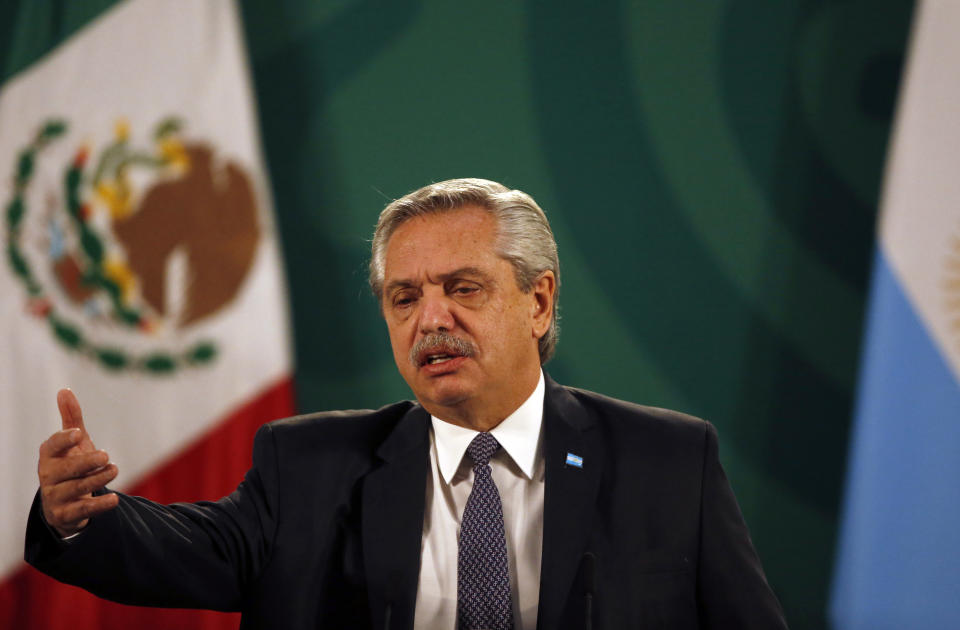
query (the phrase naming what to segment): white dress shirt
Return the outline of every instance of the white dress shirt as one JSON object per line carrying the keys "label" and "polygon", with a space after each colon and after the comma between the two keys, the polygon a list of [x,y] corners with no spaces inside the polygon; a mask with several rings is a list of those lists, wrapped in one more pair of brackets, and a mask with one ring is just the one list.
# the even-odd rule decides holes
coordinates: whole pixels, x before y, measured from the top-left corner
{"label": "white dress shirt", "polygon": [[[545,385],[542,371],[536,389],[521,406],[490,432],[502,447],[490,461],[492,476],[500,495],[503,511],[514,614],[515,630],[536,630],[543,531],[544,486],[544,462],[542,454],[542,422]],[[420,567],[414,625],[417,630],[456,629],[458,545],[461,518],[473,484],[472,462],[464,453],[478,432],[432,417],[430,457],[430,473],[427,478]]]}

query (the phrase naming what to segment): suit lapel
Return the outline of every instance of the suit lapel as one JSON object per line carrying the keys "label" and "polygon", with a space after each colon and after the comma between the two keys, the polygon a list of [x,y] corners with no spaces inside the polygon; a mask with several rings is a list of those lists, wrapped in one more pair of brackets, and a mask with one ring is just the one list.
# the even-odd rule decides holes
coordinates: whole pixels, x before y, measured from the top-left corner
{"label": "suit lapel", "polygon": [[418,405],[403,416],[377,452],[381,464],[364,478],[362,493],[362,535],[372,627],[378,630],[386,627],[386,615],[389,608],[390,627],[409,628],[413,626],[414,612],[420,563],[422,528],[424,511],[426,478],[429,461],[429,415]]}
{"label": "suit lapel", "polygon": [[[553,628],[558,626],[563,609],[569,597],[575,596],[569,592],[585,551],[595,509],[603,459],[602,446],[592,418],[571,394],[547,377],[544,410],[544,442],[545,474],[544,522],[538,628]],[[582,458],[582,467],[567,463],[568,454]]]}

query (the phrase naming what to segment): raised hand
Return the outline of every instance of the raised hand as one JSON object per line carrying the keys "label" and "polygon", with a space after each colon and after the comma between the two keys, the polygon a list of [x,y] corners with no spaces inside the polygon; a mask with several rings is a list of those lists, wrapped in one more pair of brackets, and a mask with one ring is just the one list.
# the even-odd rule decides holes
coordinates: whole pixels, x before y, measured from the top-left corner
{"label": "raised hand", "polygon": [[88,523],[90,517],[114,508],[118,503],[117,495],[109,493],[94,497],[92,493],[103,487],[117,476],[118,470],[105,451],[96,449],[84,426],[81,409],[76,397],[69,389],[61,389],[57,395],[57,402],[62,421],[62,430],[53,434],[40,446],[38,468],[43,514],[48,524],[65,537],[76,533]]}

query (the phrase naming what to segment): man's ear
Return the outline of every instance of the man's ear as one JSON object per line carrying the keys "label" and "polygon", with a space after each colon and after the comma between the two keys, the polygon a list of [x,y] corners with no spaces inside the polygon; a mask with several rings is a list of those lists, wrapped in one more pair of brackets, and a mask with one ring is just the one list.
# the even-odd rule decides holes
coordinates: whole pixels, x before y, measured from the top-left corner
{"label": "man's ear", "polygon": [[534,283],[531,290],[533,314],[533,334],[538,339],[544,336],[551,327],[556,289],[556,279],[552,270],[545,270]]}

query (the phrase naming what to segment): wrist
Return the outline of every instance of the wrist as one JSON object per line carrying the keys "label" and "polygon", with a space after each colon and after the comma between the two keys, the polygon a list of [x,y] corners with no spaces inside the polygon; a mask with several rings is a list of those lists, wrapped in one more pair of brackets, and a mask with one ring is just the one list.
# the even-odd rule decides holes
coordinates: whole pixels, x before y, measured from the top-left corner
{"label": "wrist", "polygon": [[67,540],[71,539],[80,534],[83,528],[79,527],[70,529],[66,529],[52,525],[52,529],[60,536],[61,540]]}

